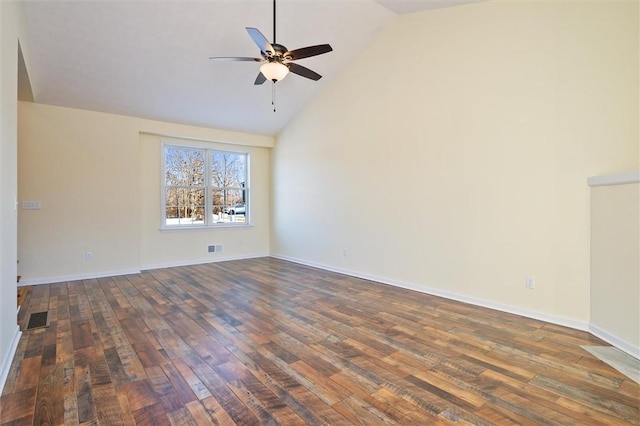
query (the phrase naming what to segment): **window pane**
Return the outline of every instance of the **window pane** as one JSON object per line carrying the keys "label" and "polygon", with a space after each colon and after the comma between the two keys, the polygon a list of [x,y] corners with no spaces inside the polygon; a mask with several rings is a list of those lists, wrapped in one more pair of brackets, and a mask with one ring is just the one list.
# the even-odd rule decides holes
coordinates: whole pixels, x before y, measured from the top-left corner
{"label": "window pane", "polygon": [[174,219],[178,218],[178,208],[176,207],[171,207],[167,206],[166,209],[166,216],[167,220],[170,219]]}
{"label": "window pane", "polygon": [[218,211],[226,211],[226,208],[230,206],[231,202],[227,196],[227,191],[219,189],[212,190],[212,204],[214,208],[214,214]]}
{"label": "window pane", "polygon": [[245,190],[241,190],[229,189],[230,190],[226,190],[227,196],[227,200],[229,203],[231,207],[238,206],[242,204],[244,204],[245,200],[244,194]]}
{"label": "window pane", "polygon": [[246,181],[246,154],[229,153],[221,152],[211,152],[211,185],[218,188],[244,188]]}
{"label": "window pane", "polygon": [[202,188],[195,189],[185,188],[166,188],[166,225],[183,225],[204,224],[204,204],[205,200],[204,196],[205,192]]}
{"label": "window pane", "polygon": [[165,182],[166,186],[204,186],[204,181],[205,171],[204,150],[191,149],[172,147],[165,147]]}
{"label": "window pane", "polygon": [[166,218],[178,218],[178,196],[177,189],[168,187],[165,191],[165,196]]}
{"label": "window pane", "polygon": [[212,190],[212,214],[213,222],[217,223],[236,222],[244,221],[246,215],[245,190],[228,189],[226,190]]}

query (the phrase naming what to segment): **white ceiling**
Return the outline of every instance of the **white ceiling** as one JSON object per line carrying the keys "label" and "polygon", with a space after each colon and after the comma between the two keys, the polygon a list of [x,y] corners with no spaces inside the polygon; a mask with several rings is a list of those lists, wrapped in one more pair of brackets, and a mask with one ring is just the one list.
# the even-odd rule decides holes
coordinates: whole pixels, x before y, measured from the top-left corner
{"label": "white ceiling", "polygon": [[258,49],[248,35],[244,27],[257,27],[271,41],[273,33],[272,0],[184,0],[162,1],[145,0],[127,1],[87,0],[81,1],[29,1],[25,5],[28,34],[28,73],[35,102],[210,127],[272,135],[280,131],[332,79],[398,14],[479,1],[474,0],[280,0],[277,4],[277,41],[292,50],[310,45],[330,43],[334,51],[324,55],[300,60],[299,64],[317,71],[323,78],[316,82],[292,74],[276,85],[276,113],[271,106],[272,84],[268,82],[261,86],[253,85],[260,64],[251,62],[212,62],[209,56],[259,56]]}

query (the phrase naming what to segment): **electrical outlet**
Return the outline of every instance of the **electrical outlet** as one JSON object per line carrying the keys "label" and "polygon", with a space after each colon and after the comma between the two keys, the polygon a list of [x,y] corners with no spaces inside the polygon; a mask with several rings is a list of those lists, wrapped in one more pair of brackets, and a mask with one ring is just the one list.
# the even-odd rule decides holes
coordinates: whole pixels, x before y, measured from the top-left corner
{"label": "electrical outlet", "polygon": [[213,245],[208,245],[207,248],[207,252],[210,253],[217,253],[222,251],[223,249],[223,248],[222,244],[217,244]]}
{"label": "electrical outlet", "polygon": [[531,275],[529,275],[525,277],[525,287],[528,289],[535,289],[535,277]]}
{"label": "electrical outlet", "polygon": [[88,261],[92,261],[93,259],[93,252],[91,251],[87,251],[86,254],[86,260]]}
{"label": "electrical outlet", "polygon": [[344,248],[343,247],[342,256],[346,258],[348,256],[348,252],[346,248]]}

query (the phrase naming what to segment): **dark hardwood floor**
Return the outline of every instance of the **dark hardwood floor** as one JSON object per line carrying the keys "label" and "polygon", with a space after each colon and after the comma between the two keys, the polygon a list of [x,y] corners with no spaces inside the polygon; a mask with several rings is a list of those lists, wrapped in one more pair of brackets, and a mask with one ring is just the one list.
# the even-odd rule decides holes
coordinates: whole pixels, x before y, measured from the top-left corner
{"label": "dark hardwood floor", "polygon": [[28,313],[50,310],[50,327],[24,331],[1,400],[1,425],[115,425],[119,424],[174,425],[212,424],[231,425],[465,424],[481,425],[496,424],[612,425],[639,424],[640,386],[589,354],[580,345],[607,345],[590,334],[538,321],[273,259],[265,258],[148,271],[140,274],[31,287],[19,318],[24,323]]}

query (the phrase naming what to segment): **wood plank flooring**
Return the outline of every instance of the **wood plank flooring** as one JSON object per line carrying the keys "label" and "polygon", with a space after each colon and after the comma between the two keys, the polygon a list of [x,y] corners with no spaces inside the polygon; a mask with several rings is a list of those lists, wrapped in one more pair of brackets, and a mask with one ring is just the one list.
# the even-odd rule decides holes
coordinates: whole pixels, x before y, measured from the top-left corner
{"label": "wood plank flooring", "polygon": [[[18,287],[17,292],[17,307],[19,307],[23,304],[25,300],[29,290],[29,286],[21,286],[23,287]],[[19,278],[18,281],[19,283]]]}
{"label": "wood plank flooring", "polygon": [[270,258],[263,258],[148,271],[139,274],[31,287],[19,318],[23,325],[29,313],[50,310],[50,327],[24,331],[0,401],[1,425],[235,425],[468,424],[639,425],[640,386],[582,349],[580,345],[607,345],[588,333]]}

